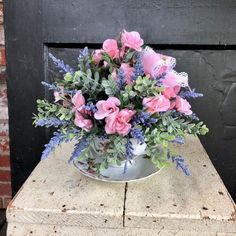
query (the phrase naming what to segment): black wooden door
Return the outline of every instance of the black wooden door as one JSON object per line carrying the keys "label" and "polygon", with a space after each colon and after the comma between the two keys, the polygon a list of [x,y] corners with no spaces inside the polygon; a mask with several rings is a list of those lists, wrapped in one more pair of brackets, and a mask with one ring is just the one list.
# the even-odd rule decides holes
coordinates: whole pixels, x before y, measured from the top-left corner
{"label": "black wooden door", "polygon": [[177,58],[177,70],[188,72],[190,77],[190,85],[205,94],[204,98],[192,102],[194,110],[210,129],[210,133],[201,140],[210,157],[232,195],[236,198],[236,50],[235,44],[236,40],[236,2],[228,0],[171,1],[151,0],[146,1],[124,0],[86,0],[6,0],[4,6],[5,10],[8,82],[8,89],[10,121],[11,159],[13,194],[16,192],[38,162],[44,144],[47,140],[47,130],[32,127],[32,113],[36,111],[35,99],[47,96],[39,81],[50,80],[56,70],[48,61],[48,51],[52,52],[58,57],[63,59],[68,63],[78,55],[78,49],[87,45],[93,48],[99,48],[104,39],[114,37],[116,33],[123,29],[139,31],[147,44],[151,44],[153,47]]}

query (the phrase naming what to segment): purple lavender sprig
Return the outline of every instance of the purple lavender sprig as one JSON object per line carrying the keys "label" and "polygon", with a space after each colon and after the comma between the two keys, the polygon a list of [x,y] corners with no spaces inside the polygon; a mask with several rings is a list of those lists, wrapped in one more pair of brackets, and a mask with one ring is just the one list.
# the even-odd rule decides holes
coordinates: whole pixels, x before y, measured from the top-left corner
{"label": "purple lavender sprig", "polygon": [[60,91],[61,89],[55,85],[53,84],[47,83],[49,82],[41,81],[41,84],[46,87],[48,88],[48,90]]}
{"label": "purple lavender sprig", "polygon": [[131,137],[135,138],[138,142],[139,144],[143,144],[144,142],[144,136],[142,130],[138,129],[140,128],[134,127],[136,128],[132,128],[130,131],[130,133]]}
{"label": "purple lavender sprig", "polygon": [[62,141],[63,143],[64,138],[64,134],[60,131],[58,131],[53,133],[53,137],[50,139],[49,143],[45,145],[45,148],[43,152],[42,151],[41,160],[42,160],[46,159],[52,151],[54,151],[57,145],[58,146]]}
{"label": "purple lavender sprig", "polygon": [[132,122],[133,125],[139,124],[143,124],[145,126],[150,126],[158,121],[157,120],[156,118],[152,118],[150,113],[146,112],[142,112],[138,113],[133,117]]}
{"label": "purple lavender sprig", "polygon": [[175,143],[181,144],[181,145],[185,143],[184,138],[183,138],[180,136],[176,136],[175,140],[171,141]]}
{"label": "purple lavender sprig", "polygon": [[78,62],[81,64],[82,63],[86,63],[84,64],[87,69],[91,68],[90,67],[89,57],[90,57],[88,49],[88,47],[83,48],[85,49],[80,50],[78,58]]}
{"label": "purple lavender sprig", "polygon": [[123,90],[125,86],[125,74],[123,69],[118,69],[118,73],[117,78],[118,76],[117,81],[117,85],[119,90]]}
{"label": "purple lavender sprig", "polygon": [[89,112],[95,113],[97,110],[97,108],[92,102],[88,102],[87,104],[83,106],[83,109]]}
{"label": "purple lavender sprig", "polygon": [[182,90],[179,95],[183,98],[194,98],[203,97],[203,95],[204,94],[195,92],[195,87],[194,89],[187,91],[183,92]]}
{"label": "purple lavender sprig", "polygon": [[185,164],[184,159],[182,156],[172,156],[172,162],[175,163],[176,163],[176,168],[182,170],[183,172],[186,176],[190,176],[191,174],[189,169],[187,165]]}
{"label": "purple lavender sprig", "polygon": [[89,140],[87,135],[85,136],[76,144],[73,152],[68,162],[70,163],[81,155],[85,148],[87,148],[88,144],[89,144]]}
{"label": "purple lavender sprig", "polygon": [[35,121],[35,125],[36,127],[38,126],[42,127],[44,126],[48,128],[51,127],[57,127],[70,124],[72,122],[68,121],[64,121],[63,119],[63,121],[55,117],[48,117],[40,119],[39,119]]}
{"label": "purple lavender sprig", "polygon": [[[62,89],[61,88],[56,86],[55,84],[51,84],[47,82],[43,81],[42,80],[41,84],[46,87],[49,89],[47,90],[52,90],[60,92],[61,90],[62,92]],[[78,91],[76,90],[71,90],[64,89],[63,88],[63,93],[70,94],[68,95],[72,96]]]}
{"label": "purple lavender sprig", "polygon": [[134,69],[134,73],[132,77],[131,78],[134,82],[139,76],[143,76],[144,72],[144,70],[141,57],[140,53],[137,57],[136,64],[135,62]]}
{"label": "purple lavender sprig", "polygon": [[127,139],[126,149],[125,158],[126,156],[126,161],[124,166],[124,170],[123,173],[125,174],[127,171],[127,167],[128,161],[132,160],[132,159],[134,155],[133,153],[134,149],[131,141],[129,140],[131,139]]}
{"label": "purple lavender sprig", "polygon": [[59,68],[60,68],[60,72],[71,73],[73,73],[74,72],[73,67],[72,69],[69,65],[65,64],[64,65],[64,61],[56,58],[52,53],[49,53],[49,56],[52,60],[55,65]]}

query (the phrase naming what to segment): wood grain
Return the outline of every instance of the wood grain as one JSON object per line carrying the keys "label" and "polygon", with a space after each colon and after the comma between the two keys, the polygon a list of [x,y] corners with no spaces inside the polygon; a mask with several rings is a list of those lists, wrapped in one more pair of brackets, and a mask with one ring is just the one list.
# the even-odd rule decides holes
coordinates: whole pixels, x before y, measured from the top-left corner
{"label": "wood grain", "polygon": [[67,164],[67,160],[73,144],[64,144],[60,147],[47,159],[40,162],[8,207],[7,212],[7,218],[9,225],[9,235],[15,235],[15,226],[24,232],[35,231],[35,236],[43,231],[45,235],[56,227],[59,232],[64,232],[80,232],[82,236],[91,229],[101,234],[105,232],[109,235],[124,235],[129,232],[133,235],[141,230],[139,235],[159,235],[166,235],[176,234],[183,235],[188,235],[219,233],[236,234],[235,205],[198,139],[193,137],[188,137],[185,145],[176,147],[177,151],[184,156],[193,174],[189,177],[185,176],[173,166],[165,169],[149,179],[135,183],[121,184],[113,184],[96,181],[83,176],[74,167]]}

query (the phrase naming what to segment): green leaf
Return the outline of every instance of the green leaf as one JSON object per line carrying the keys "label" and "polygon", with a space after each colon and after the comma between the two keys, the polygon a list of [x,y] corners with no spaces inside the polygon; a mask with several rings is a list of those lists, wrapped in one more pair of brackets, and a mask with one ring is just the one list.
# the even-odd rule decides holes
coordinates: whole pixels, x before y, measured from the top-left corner
{"label": "green leaf", "polygon": [[105,78],[102,82],[102,85],[104,89],[106,94],[109,96],[115,96],[118,92],[117,85],[115,81],[110,77],[112,76],[109,76],[107,80]]}

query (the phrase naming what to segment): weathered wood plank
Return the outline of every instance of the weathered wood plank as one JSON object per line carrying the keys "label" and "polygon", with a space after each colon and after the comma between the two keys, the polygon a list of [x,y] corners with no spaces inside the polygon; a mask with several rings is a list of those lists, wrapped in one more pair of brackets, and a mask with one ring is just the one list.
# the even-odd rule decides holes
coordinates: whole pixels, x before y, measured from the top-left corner
{"label": "weathered wood plank", "polygon": [[108,184],[91,180],[81,175],[75,167],[71,166],[67,163],[70,154],[73,149],[73,145],[69,144],[64,144],[56,150],[55,154],[51,155],[47,160],[41,161],[32,173],[7,209],[7,218],[8,222],[47,224],[83,226],[90,227],[104,227],[123,228],[123,210],[124,188],[124,184]]}
{"label": "weathered wood plank", "polygon": [[147,1],[123,0],[119,1],[93,0],[83,1],[73,0],[69,1],[59,0],[44,0],[42,12],[43,14],[43,37],[45,42],[82,43],[100,43],[104,41],[104,38],[114,37],[118,31],[123,29],[139,31],[147,43],[158,44],[211,44],[215,45],[224,44],[230,44],[235,45],[236,37],[236,28],[234,27],[236,19],[235,10],[236,12],[236,2],[231,0],[224,1],[220,0],[215,1],[211,0],[185,1],[187,0],[169,1],[151,0]]}
{"label": "weathered wood plank", "polygon": [[[167,231],[163,229],[159,230],[152,229],[130,228],[119,229],[111,228],[95,228],[91,227],[89,228],[73,226],[48,225],[32,224],[25,224],[13,223],[8,226],[8,236],[38,236],[46,235],[51,236],[51,235],[64,236],[72,236],[76,235],[81,236],[105,236],[103,235],[112,236],[170,236],[199,236],[199,233],[200,232],[189,231],[175,230],[171,231]],[[200,236],[216,236],[216,233],[206,232],[201,232]],[[217,233],[217,236],[235,236],[235,233]]]}
{"label": "weathered wood plank", "polygon": [[150,228],[168,230],[186,230],[199,232],[211,232],[236,233],[236,224],[235,220],[236,208],[220,178],[209,159],[199,140],[192,137],[188,137],[186,145],[178,147],[178,151],[185,157],[192,171],[192,175],[187,177],[175,170],[173,166],[169,168],[164,169],[158,174],[148,181],[137,183],[129,183],[126,196],[125,209],[125,227]]}

